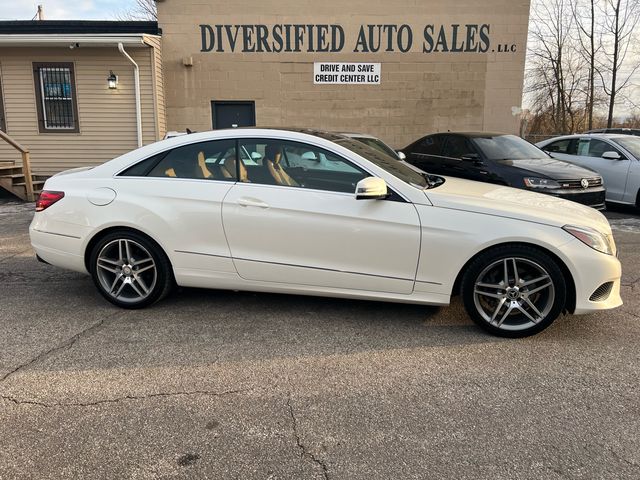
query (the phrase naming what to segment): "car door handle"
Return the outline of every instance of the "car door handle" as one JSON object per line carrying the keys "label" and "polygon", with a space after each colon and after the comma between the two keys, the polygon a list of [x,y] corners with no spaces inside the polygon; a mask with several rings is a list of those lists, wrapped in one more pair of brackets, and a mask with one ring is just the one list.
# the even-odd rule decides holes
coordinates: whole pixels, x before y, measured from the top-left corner
{"label": "car door handle", "polygon": [[245,207],[252,207],[265,208],[263,209],[269,208],[269,204],[266,203],[256,199],[248,198],[244,197],[237,200],[238,205]]}

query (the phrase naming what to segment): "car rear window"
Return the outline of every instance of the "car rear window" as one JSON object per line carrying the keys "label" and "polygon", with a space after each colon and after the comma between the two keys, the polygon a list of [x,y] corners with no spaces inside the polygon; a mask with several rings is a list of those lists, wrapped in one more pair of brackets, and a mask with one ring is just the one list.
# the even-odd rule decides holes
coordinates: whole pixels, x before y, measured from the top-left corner
{"label": "car rear window", "polygon": [[534,159],[548,159],[549,157],[540,149],[519,137],[512,135],[499,135],[501,136],[479,137],[473,138],[474,143],[479,147],[487,159],[492,160],[511,160]]}

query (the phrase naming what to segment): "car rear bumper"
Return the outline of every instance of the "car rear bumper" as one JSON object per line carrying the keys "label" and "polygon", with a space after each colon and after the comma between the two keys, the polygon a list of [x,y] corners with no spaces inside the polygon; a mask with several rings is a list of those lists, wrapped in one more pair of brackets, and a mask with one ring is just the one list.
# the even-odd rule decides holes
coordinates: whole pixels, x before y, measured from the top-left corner
{"label": "car rear bumper", "polygon": [[31,243],[38,259],[45,263],[83,273],[87,273],[82,252],[82,241],[80,238],[37,230],[32,225],[29,230]]}

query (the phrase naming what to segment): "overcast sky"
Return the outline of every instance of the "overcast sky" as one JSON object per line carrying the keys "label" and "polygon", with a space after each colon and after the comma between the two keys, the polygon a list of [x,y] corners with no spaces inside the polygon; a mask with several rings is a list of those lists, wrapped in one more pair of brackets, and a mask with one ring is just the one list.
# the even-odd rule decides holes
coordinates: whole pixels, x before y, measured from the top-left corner
{"label": "overcast sky", "polygon": [[134,0],[12,0],[0,0],[0,19],[5,20],[29,20],[33,18],[36,13],[38,4],[44,5],[45,19],[53,20],[60,19],[114,19],[117,14],[126,10],[133,6]]}

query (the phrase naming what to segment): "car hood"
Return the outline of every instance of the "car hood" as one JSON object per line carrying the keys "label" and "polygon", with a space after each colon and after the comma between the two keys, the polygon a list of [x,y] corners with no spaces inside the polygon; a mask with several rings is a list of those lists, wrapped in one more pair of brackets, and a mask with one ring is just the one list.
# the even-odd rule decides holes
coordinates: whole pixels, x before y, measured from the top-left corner
{"label": "car hood", "polygon": [[590,227],[604,233],[611,234],[611,229],[607,219],[599,211],[577,203],[547,195],[504,186],[466,180],[450,177],[445,177],[445,182],[436,188],[424,191],[430,202],[436,207],[460,210],[515,219],[560,227],[567,225]]}
{"label": "car hood", "polygon": [[573,180],[598,176],[598,173],[590,169],[569,163],[565,161],[551,158],[544,159],[501,160],[496,161],[498,164],[517,168],[530,171],[553,179],[564,180]]}

